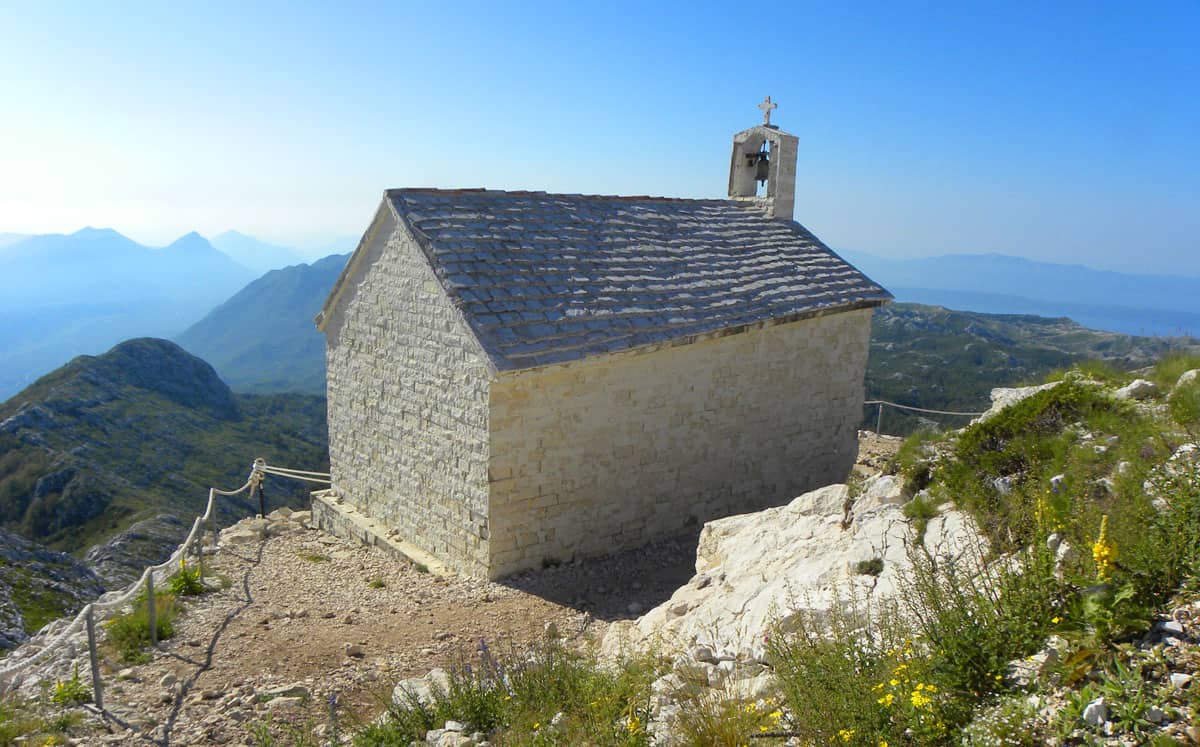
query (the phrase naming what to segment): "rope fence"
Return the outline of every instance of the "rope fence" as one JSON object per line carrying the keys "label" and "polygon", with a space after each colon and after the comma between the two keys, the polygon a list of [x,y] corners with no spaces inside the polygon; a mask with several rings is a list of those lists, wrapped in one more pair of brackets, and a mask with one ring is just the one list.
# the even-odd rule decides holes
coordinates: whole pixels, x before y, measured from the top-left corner
{"label": "rope fence", "polygon": [[93,688],[96,704],[102,710],[102,699],[96,655],[95,619],[99,613],[118,610],[133,601],[144,588],[152,590],[156,584],[161,586],[177,570],[181,561],[193,547],[203,566],[203,534],[212,523],[214,534],[219,530],[213,521],[217,497],[233,497],[249,491],[251,495],[258,489],[260,500],[260,510],[264,509],[262,498],[262,483],[267,475],[289,478],[324,484],[330,484],[330,474],[287,469],[266,464],[265,459],[259,458],[254,461],[247,482],[235,491],[210,488],[204,513],[196,518],[187,537],[163,563],[146,567],[140,578],[123,590],[105,593],[96,601],[85,606],[70,623],[32,655],[0,664],[0,695],[17,685],[21,674],[59,650],[86,628],[92,662]]}
{"label": "rope fence", "polygon": [[949,411],[915,407],[900,404],[884,400],[868,400],[863,403],[864,406],[876,405],[878,408],[875,431],[877,435],[882,435],[883,410],[886,405],[900,410],[921,413],[951,416],[974,417],[978,417],[984,414],[983,412],[967,412]]}

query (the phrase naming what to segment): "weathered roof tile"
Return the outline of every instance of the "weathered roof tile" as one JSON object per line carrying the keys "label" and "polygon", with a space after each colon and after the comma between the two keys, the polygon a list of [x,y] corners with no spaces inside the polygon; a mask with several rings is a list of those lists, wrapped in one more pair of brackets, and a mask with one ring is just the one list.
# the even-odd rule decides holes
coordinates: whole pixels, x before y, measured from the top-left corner
{"label": "weathered roof tile", "polygon": [[728,200],[685,200],[645,197],[615,197],[473,190],[403,189],[386,193],[397,214],[413,229],[434,270],[499,369],[508,370],[563,362],[607,352],[684,340],[752,325],[880,305],[892,296],[847,263],[796,222],[769,219],[751,204]]}

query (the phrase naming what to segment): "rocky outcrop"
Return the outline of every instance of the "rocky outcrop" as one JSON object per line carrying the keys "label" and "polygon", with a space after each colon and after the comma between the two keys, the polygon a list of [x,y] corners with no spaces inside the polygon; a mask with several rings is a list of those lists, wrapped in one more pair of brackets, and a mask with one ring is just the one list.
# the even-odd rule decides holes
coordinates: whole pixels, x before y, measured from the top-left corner
{"label": "rocky outcrop", "polygon": [[1058,386],[1062,382],[1056,381],[1041,385],[1010,388],[1000,387],[992,389],[990,393],[991,407],[972,423],[986,422],[1003,410],[1016,404],[1021,401],[1041,392]]}
{"label": "rocky outcrop", "polygon": [[[674,744],[675,721],[695,698],[739,698],[754,703],[770,695],[775,686],[766,653],[766,639],[776,626],[786,629],[800,615],[818,619],[837,607],[852,604],[861,609],[875,608],[903,591],[903,579],[912,567],[917,528],[903,513],[907,499],[897,476],[875,475],[855,497],[847,485],[831,485],[802,495],[784,506],[717,520],[704,525],[696,555],[696,575],[667,601],[637,620],[613,623],[601,642],[601,653],[611,658],[648,647],[675,658],[672,670],[653,684],[650,729],[663,744]],[[986,557],[986,543],[966,514],[949,509],[927,521],[922,539],[924,549],[941,563],[949,561],[969,569]]]}
{"label": "rocky outcrop", "polygon": [[[651,642],[673,651],[705,646],[720,659],[761,659],[763,636],[773,624],[784,624],[800,612],[826,611],[850,597],[867,605],[895,596],[901,576],[912,566],[909,553],[914,539],[912,523],[904,516],[900,481],[893,476],[879,476],[869,482],[863,494],[852,500],[847,485],[831,485],[805,494],[783,506],[717,520],[704,525],[697,551],[696,576],[667,601],[634,622],[614,624],[605,643],[605,650]],[[974,558],[983,542],[966,515],[951,509],[930,520],[924,534],[924,546],[937,557]]]}
{"label": "rocky outcrop", "polygon": [[158,564],[170,556],[187,534],[188,527],[175,515],[163,514],[134,524],[104,543],[91,547],[85,555],[85,561],[109,588],[117,588],[127,585],[139,577],[146,566]]}
{"label": "rocky outcrop", "polygon": [[0,651],[10,650],[29,638],[29,634],[46,622],[59,616],[71,614],[105,591],[102,580],[86,566],[67,554],[53,551],[0,528]]}

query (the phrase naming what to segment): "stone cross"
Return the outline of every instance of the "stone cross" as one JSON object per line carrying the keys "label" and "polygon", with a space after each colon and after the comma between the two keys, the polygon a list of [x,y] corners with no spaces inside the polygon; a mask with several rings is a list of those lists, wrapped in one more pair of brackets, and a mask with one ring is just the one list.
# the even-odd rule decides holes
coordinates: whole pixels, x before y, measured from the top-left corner
{"label": "stone cross", "polygon": [[763,111],[763,115],[764,119],[763,124],[766,126],[770,126],[770,121],[771,111],[777,108],[777,104],[772,102],[770,96],[766,96],[763,102],[757,105],[757,108]]}

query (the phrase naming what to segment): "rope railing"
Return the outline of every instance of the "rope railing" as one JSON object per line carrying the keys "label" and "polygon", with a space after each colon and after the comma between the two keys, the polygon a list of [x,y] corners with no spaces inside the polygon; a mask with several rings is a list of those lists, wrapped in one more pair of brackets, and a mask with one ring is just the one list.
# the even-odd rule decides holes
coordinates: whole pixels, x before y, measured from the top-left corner
{"label": "rope railing", "polygon": [[258,458],[253,463],[250,474],[245,484],[236,490],[224,490],[210,488],[204,513],[196,518],[186,538],[164,562],[146,568],[138,580],[122,590],[105,593],[96,601],[85,606],[66,627],[31,655],[0,664],[0,695],[16,683],[21,673],[46,659],[83,630],[93,616],[99,612],[116,610],[133,601],[149,581],[152,587],[164,583],[179,565],[181,559],[202,537],[213,517],[217,496],[230,497],[260,488],[267,474],[329,484],[329,474],[288,469],[267,465],[264,459]]}
{"label": "rope railing", "polygon": [[884,400],[868,400],[863,402],[864,407],[874,405],[878,406],[876,426],[875,433],[882,435],[883,408],[887,406],[906,411],[930,414],[951,416],[974,417],[978,417],[984,414],[983,412],[962,412],[931,409],[904,405]]}

